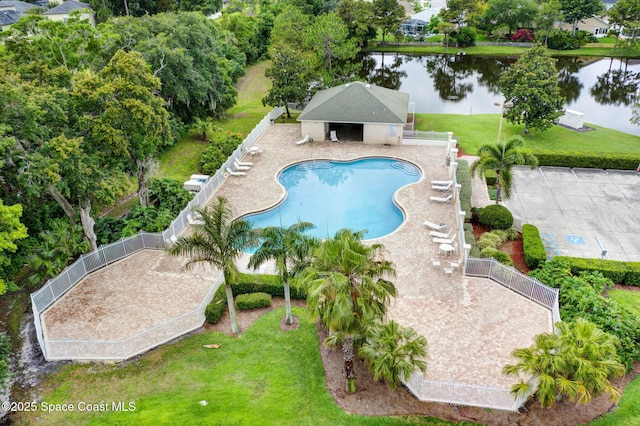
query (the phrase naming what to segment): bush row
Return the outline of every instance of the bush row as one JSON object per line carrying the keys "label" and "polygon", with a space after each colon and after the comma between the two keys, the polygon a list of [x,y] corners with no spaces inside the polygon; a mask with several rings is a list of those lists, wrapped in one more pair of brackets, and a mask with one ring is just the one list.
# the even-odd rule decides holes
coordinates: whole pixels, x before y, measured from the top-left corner
{"label": "bush row", "polygon": [[640,155],[636,154],[605,153],[589,152],[559,151],[541,150],[524,150],[536,156],[539,162],[539,166],[552,166],[578,168],[615,169],[619,170],[635,170],[640,162]]}
{"label": "bush row", "polygon": [[237,296],[235,301],[237,306],[239,310],[248,310],[260,308],[267,307],[271,306],[272,299],[272,295],[262,292],[258,292],[256,293],[242,294]]}
{"label": "bush row", "polygon": [[540,236],[538,228],[536,226],[529,224],[523,224],[522,229],[522,240],[523,244],[524,260],[527,267],[532,270],[538,268],[539,265],[545,262],[547,257],[543,242]]}
{"label": "bush row", "polygon": [[640,320],[624,307],[615,301],[604,296],[600,293],[612,286],[612,281],[597,272],[582,272],[578,275],[574,275],[566,261],[568,258],[555,257],[552,261],[546,262],[529,274],[549,286],[560,289],[559,296],[560,313],[563,321],[568,322],[573,321],[578,318],[583,318],[595,324],[604,331],[619,337],[620,345],[617,352],[629,372],[633,366],[634,362],[640,360]]}
{"label": "bush row", "polygon": [[458,160],[458,166],[456,172],[456,182],[461,185],[460,194],[460,202],[461,210],[466,212],[465,221],[468,222],[471,220],[471,207],[472,189],[470,169],[468,161],[462,160]]}
{"label": "bush row", "polygon": [[572,274],[578,274],[584,271],[589,272],[600,272],[602,275],[616,283],[636,286],[640,286],[640,262],[630,262],[607,260],[578,258],[562,256],[558,256],[555,258],[565,263],[571,270]]}
{"label": "bush row", "polygon": [[[265,293],[271,296],[278,297],[284,297],[284,287],[279,277],[274,275],[261,274],[257,275],[247,274],[239,274],[238,280],[237,284],[232,285],[232,289],[234,296],[256,293]],[[212,300],[205,309],[205,318],[208,323],[213,324],[217,323],[220,319],[226,307],[227,302],[226,297],[225,286],[222,284],[215,294]],[[306,299],[306,293],[303,288],[291,283],[290,286],[290,295],[292,299]]]}
{"label": "bush row", "polygon": [[205,151],[201,154],[198,165],[199,171],[205,174],[213,175],[227,160],[228,158],[242,142],[242,138],[239,134],[235,134],[230,132],[217,132],[211,138]]}

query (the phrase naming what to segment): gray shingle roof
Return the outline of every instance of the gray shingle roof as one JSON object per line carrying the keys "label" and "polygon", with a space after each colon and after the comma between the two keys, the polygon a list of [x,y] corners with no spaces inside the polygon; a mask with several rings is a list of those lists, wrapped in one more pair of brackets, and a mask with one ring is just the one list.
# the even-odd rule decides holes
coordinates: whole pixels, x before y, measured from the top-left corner
{"label": "gray shingle roof", "polygon": [[0,10],[12,10],[19,13],[24,13],[37,6],[38,5],[31,4],[23,1],[15,0],[2,0],[0,3]]}
{"label": "gray shingle roof", "polygon": [[357,81],[327,89],[317,92],[298,117],[298,121],[317,121],[343,123],[389,123],[406,124],[407,118],[409,94]]}
{"label": "gray shingle roof", "polygon": [[16,12],[12,10],[0,10],[0,26],[9,25],[11,25],[18,21],[22,15],[22,14]]}
{"label": "gray shingle roof", "polygon": [[80,2],[75,0],[68,0],[42,14],[45,15],[58,15],[69,14],[74,11],[77,10],[87,9],[91,9],[91,6],[87,3]]}

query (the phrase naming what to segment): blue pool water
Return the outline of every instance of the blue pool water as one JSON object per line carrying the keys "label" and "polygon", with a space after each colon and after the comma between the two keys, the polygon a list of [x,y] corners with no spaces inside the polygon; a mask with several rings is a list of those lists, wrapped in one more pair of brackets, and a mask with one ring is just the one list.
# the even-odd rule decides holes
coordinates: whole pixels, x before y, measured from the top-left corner
{"label": "blue pool water", "polygon": [[334,235],[337,230],[344,228],[355,230],[366,230],[365,239],[379,238],[392,232],[404,221],[403,213],[393,202],[393,195],[399,188],[420,180],[420,170],[413,164],[395,159],[385,158],[368,158],[348,162],[328,161],[313,161],[296,164],[282,171],[278,178],[280,183],[286,188],[287,196],[279,205],[267,211],[244,217],[258,228],[270,226],[289,226],[299,220],[311,222],[317,226],[309,234],[322,238]]}

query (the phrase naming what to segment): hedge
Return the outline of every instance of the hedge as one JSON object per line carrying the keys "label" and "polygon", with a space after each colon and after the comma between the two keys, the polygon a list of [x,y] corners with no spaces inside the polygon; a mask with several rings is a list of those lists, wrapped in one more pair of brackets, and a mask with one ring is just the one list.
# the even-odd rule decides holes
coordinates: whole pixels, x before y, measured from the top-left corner
{"label": "hedge", "polygon": [[614,169],[618,170],[635,170],[640,162],[640,155],[636,154],[607,153],[562,151],[539,150],[526,149],[525,151],[536,156],[540,166],[551,166],[577,168]]}
{"label": "hedge", "polygon": [[239,310],[248,310],[260,308],[267,307],[271,306],[272,299],[272,295],[262,292],[258,292],[256,293],[251,293],[238,295],[236,298],[236,304]]}
{"label": "hedge", "polygon": [[495,185],[497,180],[497,172],[494,170],[490,170],[488,169],[484,171],[484,175],[485,179],[487,185]]}
{"label": "hedge", "polygon": [[461,185],[460,192],[460,202],[461,210],[466,212],[465,222],[471,221],[471,211],[472,189],[471,177],[469,165],[466,160],[457,160],[458,165],[456,172],[456,182]]}
{"label": "hedge", "polygon": [[607,278],[611,279],[614,283],[637,286],[640,286],[640,262],[630,262],[595,259],[589,259],[561,256],[557,256],[553,259],[557,259],[570,267],[572,273],[576,275],[583,271],[594,272],[599,271]]}
{"label": "hedge", "polygon": [[[238,278],[240,283],[232,285],[232,291],[235,296],[246,294],[262,292],[277,297],[284,297],[284,287],[279,277],[274,275],[260,274],[254,275],[241,273]],[[220,319],[226,307],[227,302],[226,297],[225,286],[222,284],[215,294],[212,300],[207,306],[205,310],[205,318],[208,323],[213,324],[217,323]],[[290,283],[290,295],[292,299],[306,299],[306,293],[303,288],[299,287],[294,283]]]}
{"label": "hedge", "polygon": [[547,256],[545,248],[537,227],[530,224],[523,224],[522,229],[522,240],[523,244],[524,260],[527,267],[532,270],[538,268],[538,266],[546,261]]}

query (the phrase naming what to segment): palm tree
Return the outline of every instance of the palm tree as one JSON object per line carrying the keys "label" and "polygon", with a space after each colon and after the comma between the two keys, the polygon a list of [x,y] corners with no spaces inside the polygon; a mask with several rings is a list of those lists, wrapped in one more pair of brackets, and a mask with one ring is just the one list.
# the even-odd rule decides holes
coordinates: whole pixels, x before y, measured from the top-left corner
{"label": "palm tree", "polygon": [[529,165],[532,169],[538,166],[538,159],[533,155],[517,149],[523,145],[522,140],[516,138],[509,141],[504,144],[499,142],[494,145],[488,144],[483,145],[478,148],[478,152],[480,159],[473,163],[470,169],[472,176],[476,176],[476,170],[483,174],[485,170],[495,170],[497,174],[496,185],[497,190],[496,195],[496,205],[502,198],[502,192],[504,192],[504,199],[510,198],[512,185],[512,175],[511,170],[514,165]]}
{"label": "palm tree", "polygon": [[188,269],[198,263],[205,262],[221,270],[223,274],[227,301],[231,322],[232,332],[236,334],[241,331],[237,320],[234,303],[233,292],[231,286],[236,282],[238,271],[235,263],[242,252],[256,247],[258,242],[250,222],[242,219],[232,219],[232,213],[226,198],[218,197],[218,203],[210,208],[195,209],[196,213],[201,216],[202,223],[194,225],[194,231],[191,236],[178,239],[174,245],[170,248],[169,253],[173,255],[185,255],[190,258],[186,265]]}
{"label": "palm tree", "polygon": [[[620,363],[616,350],[619,343],[616,337],[601,330],[594,324],[579,317],[575,322],[557,322],[558,334],[546,333],[535,336],[535,345],[528,348],[516,349],[511,354],[520,360],[514,365],[506,365],[503,369],[504,374],[514,376],[521,374],[533,375],[538,384],[537,395],[542,407],[552,406],[561,395],[566,395],[571,399],[583,404],[588,403],[594,397],[603,392],[608,393],[613,401],[618,400],[621,394],[620,390],[612,386],[608,379],[614,376],[622,376],[625,371],[624,365]],[[521,381],[512,387],[512,393],[517,396],[528,396],[534,389],[533,381],[525,382]]]}
{"label": "palm tree", "polygon": [[417,369],[424,373],[427,367],[424,357],[426,356],[427,342],[424,336],[419,336],[411,327],[404,327],[393,320],[385,324],[374,324],[365,334],[366,340],[360,348],[358,353],[367,361],[373,374],[374,380],[382,379],[389,385],[391,389],[395,389],[402,379],[408,380],[411,374]]}
{"label": "palm tree", "polygon": [[323,241],[314,251],[313,265],[305,270],[301,277],[302,282],[307,284],[308,293],[307,300],[309,308],[313,315],[318,316],[330,334],[324,342],[332,346],[342,345],[346,378],[345,390],[349,393],[354,393],[356,389],[355,373],[353,368],[354,350],[353,338],[362,334],[366,326],[384,318],[390,298],[396,295],[395,285],[385,278],[395,276],[395,269],[392,263],[384,259],[382,244],[365,245],[361,240],[365,231],[352,232],[348,229],[342,229],[331,239]]}
{"label": "palm tree", "polygon": [[311,249],[315,243],[315,239],[304,234],[305,231],[315,227],[312,223],[300,221],[286,228],[282,227],[267,227],[257,232],[262,243],[249,262],[249,267],[257,268],[269,259],[274,259],[277,272],[284,285],[285,307],[286,311],[285,320],[288,325],[293,323],[291,308],[289,279],[297,276],[309,265]]}

